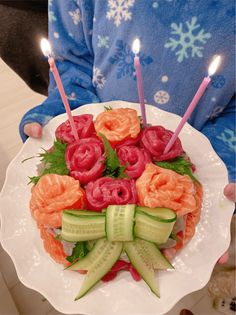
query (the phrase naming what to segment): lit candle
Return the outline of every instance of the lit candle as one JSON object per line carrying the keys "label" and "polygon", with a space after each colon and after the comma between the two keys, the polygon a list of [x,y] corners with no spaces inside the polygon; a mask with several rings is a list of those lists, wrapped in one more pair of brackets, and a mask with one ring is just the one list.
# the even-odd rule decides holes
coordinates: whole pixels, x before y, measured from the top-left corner
{"label": "lit candle", "polygon": [[144,96],[143,83],[142,78],[140,61],[138,55],[140,48],[140,43],[139,39],[135,39],[132,46],[132,50],[135,55],[134,60],[134,64],[136,75],[137,84],[139,99],[143,124],[144,128],[147,124],[145,107]]}
{"label": "lit candle", "polygon": [[50,66],[50,69],[53,75],[57,85],[60,95],[66,111],[71,127],[74,138],[77,140],[79,139],[78,135],[73,118],[71,112],[70,106],[67,99],[59,73],[54,59],[52,56],[50,43],[49,43],[47,39],[43,38],[41,41],[41,48],[44,55],[48,58],[48,62]]}
{"label": "lit candle", "polygon": [[208,69],[208,76],[204,78],[195,95],[187,109],[178,126],[171,138],[164,151],[164,154],[168,153],[169,151],[172,147],[176,140],[184,125],[189,118],[205,91],[211,81],[211,77],[216,71],[219,65],[221,57],[220,56],[216,56],[210,65]]}

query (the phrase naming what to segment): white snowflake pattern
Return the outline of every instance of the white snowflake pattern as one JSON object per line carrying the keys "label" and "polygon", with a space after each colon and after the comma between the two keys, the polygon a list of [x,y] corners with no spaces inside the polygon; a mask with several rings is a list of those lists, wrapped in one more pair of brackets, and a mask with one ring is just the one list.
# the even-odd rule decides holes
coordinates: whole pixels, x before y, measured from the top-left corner
{"label": "white snowflake pattern", "polygon": [[74,24],[77,25],[81,22],[81,13],[79,8],[78,8],[74,11],[69,11],[68,13],[71,17],[73,21]]}
{"label": "white snowflake pattern", "polygon": [[54,11],[50,11],[49,9],[48,14],[49,23],[50,22],[55,22],[57,19],[55,15]]}
{"label": "white snowflake pattern", "polygon": [[96,87],[100,89],[102,89],[104,87],[106,80],[105,76],[101,73],[100,69],[99,69],[96,67],[94,67],[93,70],[93,77],[92,82],[95,88]]}
{"label": "white snowflake pattern", "polygon": [[161,77],[161,81],[164,83],[168,82],[169,79],[167,75],[164,75]]}
{"label": "white snowflake pattern", "polygon": [[155,10],[156,9],[159,7],[159,4],[156,0],[155,2],[153,2],[152,6]]}
{"label": "white snowflake pattern", "polygon": [[156,92],[154,96],[154,100],[157,104],[161,104],[161,105],[165,104],[169,102],[170,96],[171,95],[167,94],[169,93],[163,90],[160,90]]}
{"label": "white snowflake pattern", "polygon": [[70,93],[72,94],[67,95],[68,100],[76,100],[76,93],[74,92]]}
{"label": "white snowflake pattern", "polygon": [[114,24],[118,27],[121,23],[121,22],[123,18],[126,22],[127,21],[132,19],[132,14],[129,10],[129,8],[133,6],[135,2],[135,0],[108,0],[109,11],[107,12],[106,16],[108,20],[114,19]]}
{"label": "white snowflake pattern", "polygon": [[200,58],[203,57],[202,49],[203,51],[204,47],[200,44],[205,44],[210,37],[211,39],[211,33],[205,33],[204,29],[199,30],[200,24],[197,24],[197,17],[193,17],[191,20],[185,23],[187,27],[187,32],[183,28],[183,22],[178,25],[175,23],[171,24],[172,31],[170,32],[178,37],[176,38],[169,38],[169,42],[165,43],[165,48],[170,48],[172,52],[180,48],[174,55],[178,56],[177,60],[178,62],[182,62],[184,59],[189,57],[189,53],[191,52],[191,58],[196,56]]}
{"label": "white snowflake pattern", "polygon": [[58,32],[54,32],[53,34],[54,38],[58,39],[60,36]]}
{"label": "white snowflake pattern", "polygon": [[233,130],[229,129],[226,128],[219,136],[217,136],[215,137],[221,140],[226,144],[227,144],[230,149],[235,152],[236,152],[236,138],[235,134]]}
{"label": "white snowflake pattern", "polygon": [[98,42],[97,46],[100,48],[109,48],[109,43],[108,45],[109,39],[109,37],[107,36],[102,36],[98,35]]}

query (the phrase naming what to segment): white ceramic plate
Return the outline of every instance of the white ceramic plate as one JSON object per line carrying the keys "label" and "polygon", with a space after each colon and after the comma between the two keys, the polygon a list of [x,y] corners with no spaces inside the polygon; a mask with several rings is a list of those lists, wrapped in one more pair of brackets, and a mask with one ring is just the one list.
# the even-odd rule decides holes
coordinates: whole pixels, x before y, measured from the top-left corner
{"label": "white ceramic plate", "polygon": [[[129,273],[123,271],[114,281],[107,283],[100,283],[82,299],[74,302],[75,297],[83,280],[83,275],[70,271],[63,271],[63,267],[55,263],[44,250],[36,225],[31,217],[29,209],[30,191],[31,187],[27,185],[29,176],[36,175],[36,165],[39,161],[35,158],[22,164],[21,161],[40,152],[40,148],[50,148],[53,142],[55,129],[62,122],[66,120],[66,115],[60,115],[52,120],[44,129],[43,140],[28,139],[17,156],[8,167],[6,180],[0,196],[1,221],[1,241],[3,247],[11,257],[15,265],[19,278],[24,285],[41,293],[60,312],[70,314],[107,315],[153,315],[166,313],[184,296],[203,287],[208,281],[215,263],[228,247],[230,240],[230,222],[234,207],[234,204],[225,199],[222,192],[223,188],[228,182],[226,168],[214,151],[206,137],[187,124],[182,131],[180,137],[184,148],[197,168],[197,175],[204,187],[204,200],[201,218],[196,230],[195,236],[174,260],[175,271],[160,271],[157,277],[161,296],[160,300],[154,295],[143,281],[139,282],[133,281]],[[171,130],[175,130],[180,118],[173,114],[168,113],[147,104],[147,116],[149,124],[162,125]],[[95,116],[104,110],[104,106],[136,108],[139,112],[138,104],[122,102],[111,102],[113,103],[93,104],[85,105],[75,110],[73,114],[93,113]]]}

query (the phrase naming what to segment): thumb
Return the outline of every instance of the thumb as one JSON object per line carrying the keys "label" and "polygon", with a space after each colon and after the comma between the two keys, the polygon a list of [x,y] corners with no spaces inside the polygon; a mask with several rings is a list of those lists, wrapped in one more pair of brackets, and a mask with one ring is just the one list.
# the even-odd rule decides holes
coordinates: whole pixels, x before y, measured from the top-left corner
{"label": "thumb", "polygon": [[42,134],[42,126],[38,123],[35,122],[27,124],[24,126],[24,133],[28,136],[34,138],[41,138]]}
{"label": "thumb", "polygon": [[234,202],[236,202],[236,184],[234,183],[230,183],[226,185],[224,189],[224,195],[229,199]]}

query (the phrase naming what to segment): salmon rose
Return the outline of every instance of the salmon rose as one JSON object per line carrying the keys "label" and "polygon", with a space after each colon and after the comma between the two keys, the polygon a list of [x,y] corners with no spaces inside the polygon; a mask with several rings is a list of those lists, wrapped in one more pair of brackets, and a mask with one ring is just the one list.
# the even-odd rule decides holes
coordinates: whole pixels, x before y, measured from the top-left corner
{"label": "salmon rose", "polygon": [[43,243],[45,250],[57,263],[62,264],[65,266],[67,266],[70,264],[69,263],[66,259],[67,255],[65,254],[62,242],[56,239],[52,232],[49,229],[42,226],[40,226],[40,236],[43,241]]}
{"label": "salmon rose", "polygon": [[158,207],[164,207],[172,209],[176,212],[177,216],[181,216],[194,211],[198,206],[197,201],[195,196],[196,192],[195,186],[193,182],[189,176],[185,175],[181,175],[171,170],[162,168],[150,163],[151,164],[147,164],[145,169],[141,176],[137,179],[136,184],[136,188],[138,196],[139,204],[142,206],[147,206],[151,208]]}
{"label": "salmon rose", "polygon": [[137,114],[136,110],[128,108],[117,108],[119,109],[114,109],[103,112],[98,115],[95,121],[95,126],[96,132],[104,135],[110,142],[115,143],[131,138],[132,139],[136,138],[140,132],[140,121]]}
{"label": "salmon rose", "polygon": [[62,212],[65,209],[78,208],[83,209],[85,201],[85,195],[84,191],[80,186],[79,181],[67,175],[48,174],[41,177],[37,184],[33,187],[32,192],[30,203],[30,207],[33,218],[34,218],[39,226],[43,225],[48,227],[55,228],[61,226]]}

